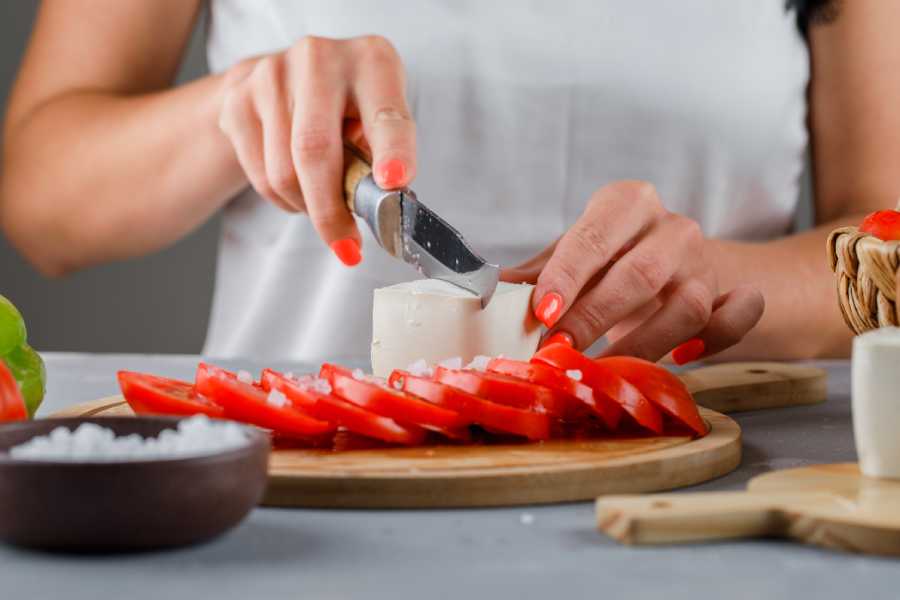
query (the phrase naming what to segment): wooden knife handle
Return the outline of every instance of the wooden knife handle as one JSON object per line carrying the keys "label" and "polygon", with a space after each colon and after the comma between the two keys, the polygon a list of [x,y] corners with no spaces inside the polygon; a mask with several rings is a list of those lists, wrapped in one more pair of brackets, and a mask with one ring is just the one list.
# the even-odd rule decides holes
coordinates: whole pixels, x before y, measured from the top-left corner
{"label": "wooden knife handle", "polygon": [[362,154],[354,149],[347,147],[345,153],[344,192],[346,204],[351,213],[355,213],[354,204],[355,193],[357,186],[362,179],[371,173],[372,169],[370,164],[362,158]]}
{"label": "wooden knife handle", "polygon": [[691,494],[669,494],[605,496],[596,501],[597,528],[618,541],[628,544],[670,544],[713,540],[784,535],[790,520],[784,512],[793,508],[821,504],[829,505],[837,502],[831,494],[811,492],[703,492]]}
{"label": "wooden knife handle", "polygon": [[747,362],[743,363],[728,363],[700,368],[685,372],[679,375],[699,405],[724,413],[729,413],[760,409],[817,404],[825,401],[827,374],[824,370],[804,365],[770,362]]}

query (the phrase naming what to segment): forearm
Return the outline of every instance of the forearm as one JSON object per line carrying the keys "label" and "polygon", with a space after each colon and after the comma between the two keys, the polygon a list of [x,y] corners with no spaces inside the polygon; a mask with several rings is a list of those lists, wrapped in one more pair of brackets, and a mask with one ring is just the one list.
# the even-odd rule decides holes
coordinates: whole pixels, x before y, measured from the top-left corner
{"label": "forearm", "polygon": [[179,88],[139,95],[118,95],[76,90],[42,103],[28,113],[7,124],[0,196],[0,213],[7,236],[40,270],[53,275],[101,262],[148,253],[170,244],[201,224],[246,182],[231,147],[218,128],[220,76],[210,76]]}
{"label": "forearm", "polygon": [[766,302],[765,312],[760,322],[741,343],[719,355],[716,359],[795,359],[819,357],[840,357],[849,355],[851,335],[840,314],[832,275],[826,256],[826,240],[829,232],[838,227],[858,223],[864,216],[860,214],[846,216],[819,226],[812,230],[765,243],[750,243],[716,240],[708,241],[721,289],[726,290],[743,283],[755,284],[762,292]]}

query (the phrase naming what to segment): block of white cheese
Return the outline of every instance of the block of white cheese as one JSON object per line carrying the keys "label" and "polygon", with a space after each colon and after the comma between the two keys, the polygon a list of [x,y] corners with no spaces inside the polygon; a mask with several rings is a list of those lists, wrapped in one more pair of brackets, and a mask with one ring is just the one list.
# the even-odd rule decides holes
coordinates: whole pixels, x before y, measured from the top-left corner
{"label": "block of white cheese", "polygon": [[535,352],[541,336],[540,324],[533,315],[531,301],[533,285],[500,282],[488,306],[482,309],[478,298],[472,293],[440,280],[429,279],[406,282],[374,291],[374,298],[371,355],[373,374],[385,377],[395,368],[405,369],[409,365],[420,360],[433,364],[452,357],[461,357],[465,365],[477,355],[498,356],[526,360]]}
{"label": "block of white cheese", "polygon": [[852,414],[855,442],[861,470],[867,477],[900,478],[900,328],[891,327],[870,331],[856,337],[853,344],[852,367]]}

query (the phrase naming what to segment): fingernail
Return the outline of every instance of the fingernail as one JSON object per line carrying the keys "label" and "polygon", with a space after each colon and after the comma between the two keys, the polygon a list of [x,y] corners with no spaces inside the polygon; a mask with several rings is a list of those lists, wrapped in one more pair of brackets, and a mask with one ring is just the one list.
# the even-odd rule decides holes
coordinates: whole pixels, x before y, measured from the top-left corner
{"label": "fingernail", "polygon": [[683,365],[694,361],[701,357],[706,349],[704,341],[698,338],[693,338],[677,346],[672,352],[672,360],[678,365]]}
{"label": "fingernail", "polygon": [[356,266],[362,259],[359,242],[352,238],[344,238],[331,243],[330,248],[341,262],[348,267]]}
{"label": "fingernail", "polygon": [[561,315],[563,307],[563,299],[557,292],[550,292],[543,297],[535,310],[535,315],[543,324],[549,328],[553,327],[556,323]]}
{"label": "fingernail", "polygon": [[405,180],[406,172],[405,164],[400,159],[391,159],[381,165],[379,170],[382,186],[386,188],[395,188],[402,187]]}
{"label": "fingernail", "polygon": [[539,347],[543,348],[552,344],[559,343],[564,344],[570,347],[574,347],[574,340],[572,336],[566,332],[562,331],[558,331],[544,340]]}

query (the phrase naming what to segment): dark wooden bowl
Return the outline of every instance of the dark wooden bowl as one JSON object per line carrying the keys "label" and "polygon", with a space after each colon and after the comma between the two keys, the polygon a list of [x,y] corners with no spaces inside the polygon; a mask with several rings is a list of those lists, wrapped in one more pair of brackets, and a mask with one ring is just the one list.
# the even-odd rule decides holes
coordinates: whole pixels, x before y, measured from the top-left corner
{"label": "dark wooden bowl", "polygon": [[136,433],[148,438],[176,425],[179,419],[166,417],[134,418],[101,417],[45,419],[4,424],[0,428],[0,541],[23,546],[59,551],[82,552],[107,552],[145,550],[186,545],[210,539],[237,525],[262,499],[266,484],[269,441],[264,432],[252,431],[248,446],[212,455],[172,459],[107,463],[43,462],[13,459],[7,454],[10,448],[62,425],[72,430],[82,423],[94,423],[114,430],[118,436]]}

